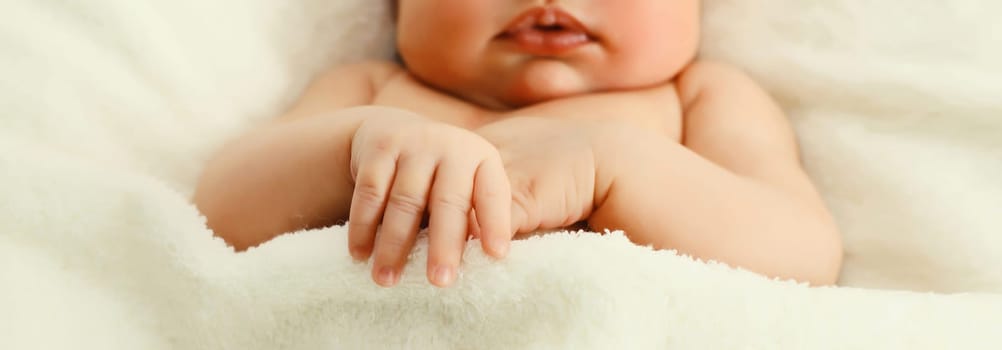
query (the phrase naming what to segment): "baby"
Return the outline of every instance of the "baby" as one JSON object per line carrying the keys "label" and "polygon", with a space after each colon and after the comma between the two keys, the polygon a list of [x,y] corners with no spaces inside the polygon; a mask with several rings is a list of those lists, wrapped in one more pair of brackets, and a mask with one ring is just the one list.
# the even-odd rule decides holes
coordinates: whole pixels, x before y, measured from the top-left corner
{"label": "baby", "polygon": [[216,234],[241,251],[284,233],[348,222],[349,253],[360,262],[373,258],[372,279],[381,286],[395,286],[420,228],[427,222],[430,243],[426,277],[437,287],[454,283],[468,238],[477,237],[486,253],[501,259],[507,252],[511,239],[542,230],[560,229],[583,221],[593,230],[623,230],[633,242],[722,262],[771,276],[824,285],[835,283],[841,264],[841,237],[817,192],[800,166],[795,136],[781,110],[750,78],[730,66],[698,60],[700,0],[400,0],[396,5],[398,50],[404,64],[373,62],[337,67],[318,77],[286,115],[255,129],[226,146],[206,168],[193,199]]}

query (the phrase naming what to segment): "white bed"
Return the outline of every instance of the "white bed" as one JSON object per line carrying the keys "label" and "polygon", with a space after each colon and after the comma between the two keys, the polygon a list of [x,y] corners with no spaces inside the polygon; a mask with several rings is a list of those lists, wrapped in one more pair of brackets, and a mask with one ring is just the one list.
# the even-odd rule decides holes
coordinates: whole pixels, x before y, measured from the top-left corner
{"label": "white bed", "polygon": [[841,224],[847,249],[841,288],[811,289],[632,245],[620,235],[560,234],[514,244],[510,259],[493,264],[475,248],[467,255],[458,288],[438,290],[424,282],[420,267],[407,272],[401,287],[383,291],[369,282],[365,267],[349,261],[341,227],[285,236],[246,254],[234,254],[204,227],[203,219],[187,201],[201,165],[219,144],[245,127],[280,112],[315,72],[334,63],[389,55],[391,26],[382,0],[65,1],[51,0],[7,0],[0,2],[0,349],[94,348],[157,349],[476,348],[868,349],[999,348],[1002,344],[1002,80],[1002,2],[990,0],[706,0],[704,57],[729,61],[747,69],[781,101],[798,128],[807,165]]}

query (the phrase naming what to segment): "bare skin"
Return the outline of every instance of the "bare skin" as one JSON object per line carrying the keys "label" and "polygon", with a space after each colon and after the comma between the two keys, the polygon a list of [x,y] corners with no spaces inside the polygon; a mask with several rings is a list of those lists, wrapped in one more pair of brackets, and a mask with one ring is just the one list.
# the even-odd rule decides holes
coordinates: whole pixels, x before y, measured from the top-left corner
{"label": "bare skin", "polygon": [[[481,57],[460,54],[466,47],[477,53],[483,45],[465,45],[488,35],[439,38],[435,43],[454,50],[414,45],[405,34],[399,40],[409,69],[378,62],[338,67],[317,78],[292,109],[279,119],[252,131],[227,146],[205,170],[194,199],[215,233],[241,251],[286,232],[327,226],[349,220],[349,247],[356,260],[373,259],[373,279],[383,287],[396,284],[423,217],[428,213],[431,245],[427,266],[428,280],[441,287],[453,284],[467,236],[480,237],[486,253],[503,258],[514,235],[564,227],[584,220],[591,228],[623,230],[633,242],[739,266],[766,275],[825,285],[835,283],[841,264],[841,242],[835,225],[799,162],[795,137],[781,110],[749,77],[727,65],[689,60],[694,49],[639,47],[640,51],[624,53],[625,42],[602,41],[564,56],[521,60],[506,69],[490,66],[493,85],[479,79],[479,60],[442,65],[438,55]],[[491,24],[485,18],[502,12],[501,4],[452,0],[405,0],[401,5],[401,26],[413,26],[410,32],[447,32],[425,22],[407,22],[446,2],[472,20],[464,26],[484,25],[482,33],[495,33],[507,20]],[[650,26],[662,25],[655,12],[688,13],[680,8],[695,3],[646,0],[592,3],[567,1],[571,9],[613,5],[631,19],[652,11]],[[648,73],[616,77],[616,64],[628,66],[649,51],[666,50],[669,63]],[[482,54],[486,63],[498,57],[527,57],[502,43]],[[595,34],[615,38],[615,29]],[[688,27],[662,29],[686,33]],[[525,0],[508,12],[519,13]],[[642,81],[660,75],[662,80]]]}

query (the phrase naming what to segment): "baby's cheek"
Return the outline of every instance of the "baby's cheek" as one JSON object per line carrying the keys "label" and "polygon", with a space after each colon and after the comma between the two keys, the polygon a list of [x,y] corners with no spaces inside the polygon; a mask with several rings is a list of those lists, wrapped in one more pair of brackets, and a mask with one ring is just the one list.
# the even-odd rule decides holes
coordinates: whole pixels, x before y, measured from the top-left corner
{"label": "baby's cheek", "polygon": [[616,33],[614,43],[613,54],[609,59],[609,66],[615,68],[604,72],[604,78],[626,80],[641,84],[662,81],[679,73],[691,59],[698,49],[699,35],[699,16],[698,3],[686,0],[672,0],[661,4],[650,11],[640,12],[629,12],[624,10],[618,15],[615,23]]}
{"label": "baby's cheek", "polygon": [[533,103],[545,100],[559,98],[589,92],[587,81],[578,70],[564,62],[553,60],[537,60],[525,64],[515,76],[511,88],[510,94],[517,100],[523,103]]}

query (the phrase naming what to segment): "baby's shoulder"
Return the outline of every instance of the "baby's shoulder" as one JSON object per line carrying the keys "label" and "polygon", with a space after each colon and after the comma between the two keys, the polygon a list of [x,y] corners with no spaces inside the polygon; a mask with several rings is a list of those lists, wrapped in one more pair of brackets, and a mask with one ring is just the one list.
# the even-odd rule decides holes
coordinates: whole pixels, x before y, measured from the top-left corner
{"label": "baby's shoulder", "polygon": [[369,77],[373,83],[373,85],[378,87],[385,85],[386,82],[399,75],[407,73],[406,69],[397,63],[392,61],[378,61],[374,60],[353,64],[359,69],[365,72]]}
{"label": "baby's shoulder", "polygon": [[355,81],[364,82],[377,89],[396,76],[407,71],[396,62],[385,60],[370,60],[339,65],[332,67],[318,77],[317,81]]}
{"label": "baby's shoulder", "polygon": [[753,93],[759,93],[762,89],[749,75],[734,65],[713,61],[695,61],[680,73],[676,81],[678,94],[682,103],[687,106],[708,94],[721,95],[727,95]]}
{"label": "baby's shoulder", "polygon": [[739,68],[730,64],[717,61],[702,60],[693,62],[680,73],[677,80],[680,87],[684,85],[705,84],[722,84],[731,83],[738,80],[750,80],[749,76]]}
{"label": "baby's shoulder", "polygon": [[370,61],[334,66],[319,74],[306,86],[299,100],[287,114],[291,118],[355,106],[371,104],[384,85],[403,69],[391,62]]}

